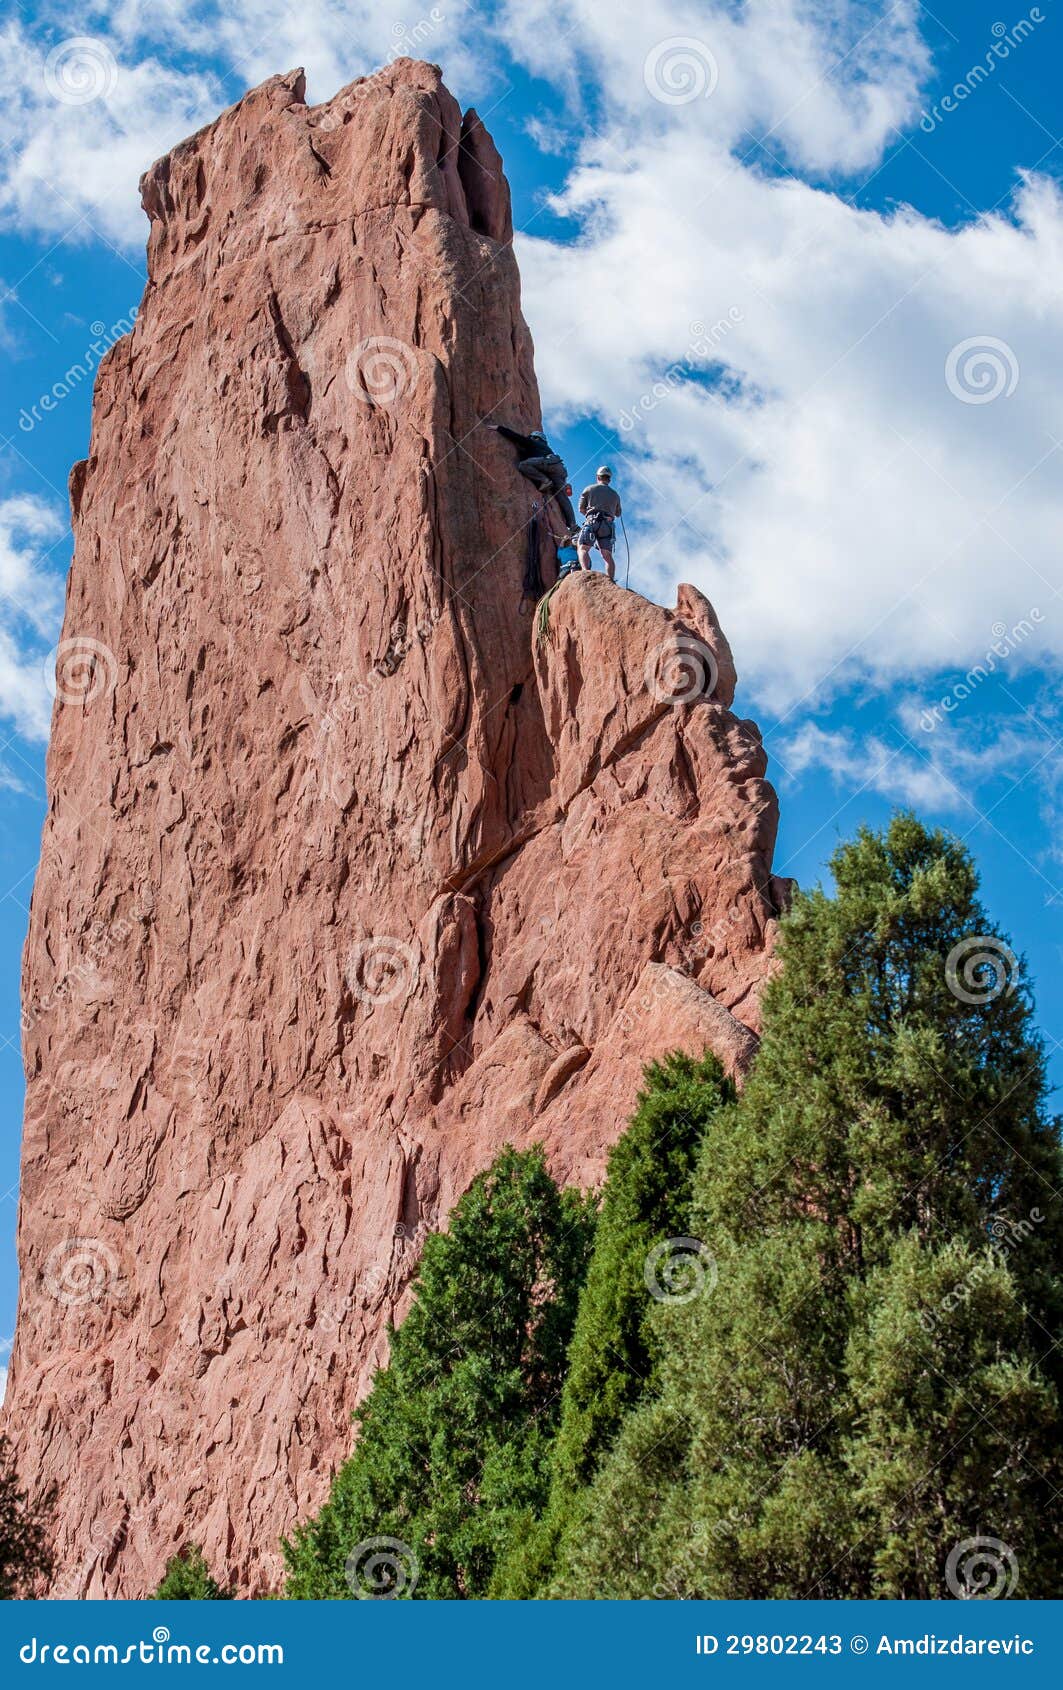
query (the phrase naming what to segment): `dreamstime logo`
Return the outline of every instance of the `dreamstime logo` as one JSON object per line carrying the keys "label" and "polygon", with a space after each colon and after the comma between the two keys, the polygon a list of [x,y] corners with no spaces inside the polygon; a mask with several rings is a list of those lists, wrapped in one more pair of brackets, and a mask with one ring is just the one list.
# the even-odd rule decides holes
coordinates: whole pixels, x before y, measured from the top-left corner
{"label": "dreamstime logo", "polygon": [[1041,1210],[1034,1206],[1026,1218],[1015,1220],[1006,1215],[993,1216],[987,1226],[989,1249],[974,1261],[970,1269],[938,1302],[936,1306],[922,1311],[919,1317],[923,1330],[932,1335],[953,1312],[963,1307],[987,1280],[991,1280],[1001,1264],[1005,1262],[1023,1245],[1045,1218]]}
{"label": "dreamstime logo", "polygon": [[345,377],[348,387],[358,400],[373,407],[386,408],[398,402],[413,385],[417,368],[415,354],[409,345],[392,337],[378,336],[364,339],[349,353],[345,366]]}
{"label": "dreamstime logo", "polygon": [[117,682],[118,668],[114,655],[104,644],[91,638],[77,636],[61,641],[45,660],[44,669],[45,681],[51,695],[64,704],[91,704],[98,698],[113,691]]}
{"label": "dreamstime logo", "polygon": [[1019,382],[1019,365],[1015,353],[1006,342],[991,336],[974,336],[955,345],[948,355],[945,366],[946,385],[953,396],[968,405],[982,405],[1013,394]]}
{"label": "dreamstime logo", "polygon": [[645,86],[654,99],[663,104],[677,106],[711,96],[717,86],[719,74],[716,59],[706,44],[698,38],[678,36],[665,39],[652,48],[645,60],[643,72]]}
{"label": "dreamstime logo", "polygon": [[393,43],[388,53],[389,61],[401,56],[420,57],[419,51],[438,27],[445,22],[445,13],[438,7],[433,7],[427,17],[422,18],[414,26],[408,26],[403,22],[396,22],[392,27]]}
{"label": "dreamstime logo", "polygon": [[718,1275],[715,1259],[702,1241],[693,1238],[683,1237],[664,1240],[652,1248],[644,1262],[644,1282],[652,1297],[658,1301],[679,1304],[688,1303],[707,1291],[711,1292],[716,1286]]}
{"label": "dreamstime logo", "polygon": [[364,939],[356,944],[349,955],[346,975],[351,991],[363,1002],[378,1005],[386,1004],[413,992],[419,977],[419,958],[415,947],[391,936],[378,936]]}
{"label": "dreamstime logo", "polygon": [[106,99],[115,89],[118,78],[118,68],[115,58],[104,42],[94,37],[81,36],[68,39],[52,50],[44,66],[44,80],[48,93],[59,102],[73,106],[87,105],[101,98]]}
{"label": "dreamstime logo", "polygon": [[945,1572],[946,1582],[952,1595],[959,1599],[994,1599],[1011,1597],[1018,1580],[1018,1563],[1013,1551],[999,1539],[991,1536],[979,1536],[962,1541],[953,1548],[948,1557]]}
{"label": "dreamstime logo", "polygon": [[661,402],[680,389],[690,380],[697,367],[722,362],[716,355],[719,346],[733,328],[746,320],[740,307],[732,306],[725,315],[709,327],[700,321],[689,324],[691,338],[685,357],[672,363],[650,389],[642,394],[630,408],[622,411],[618,419],[619,427],[627,433],[646,415],[655,410]]}
{"label": "dreamstime logo", "polygon": [[119,1292],[122,1283],[116,1256],[107,1244],[96,1238],[74,1237],[61,1242],[52,1249],[44,1265],[43,1278],[45,1287],[56,1300],[68,1307],[100,1302],[109,1292]]}
{"label": "dreamstime logo", "polygon": [[81,355],[28,409],[24,407],[19,416],[19,427],[22,432],[29,433],[44,420],[44,415],[55,410],[62,401],[92,376],[107,353],[116,342],[132,331],[137,317],[137,308],[131,307],[126,313],[108,326],[103,320],[94,320],[90,327],[93,339]]}
{"label": "dreamstime logo", "polygon": [[948,989],[957,1000],[970,1005],[983,1006],[1014,990],[1019,966],[1015,954],[997,935],[973,935],[955,945],[946,959],[945,976]]}
{"label": "dreamstime logo", "polygon": [[388,1537],[378,1537],[366,1540],[355,1546],[345,1562],[345,1578],[352,1595],[359,1599],[381,1600],[396,1599],[409,1590],[411,1596],[419,1578],[419,1562],[413,1550],[401,1540]]}
{"label": "dreamstime logo", "polygon": [[719,677],[718,665],[714,654],[706,644],[691,635],[680,634],[675,641],[656,648],[648,654],[645,673],[646,685],[655,698],[672,706],[687,705],[711,696],[715,692]]}
{"label": "dreamstime logo", "polygon": [[980,685],[997,670],[998,663],[1009,657],[1027,639],[1033,636],[1036,627],[1045,620],[1039,607],[1032,607],[1027,617],[1020,619],[1009,629],[1003,621],[994,622],[991,630],[993,643],[986,652],[983,660],[973,665],[962,678],[936,704],[926,707],[919,719],[919,727],[926,732],[934,730],[942,721],[942,713],[951,714]]}
{"label": "dreamstime logo", "polygon": [[970,97],[977,92],[978,87],[993,76],[999,64],[1007,60],[1012,53],[1026,41],[1045,17],[1038,6],[1033,6],[1027,15],[1009,29],[1001,20],[993,24],[991,33],[995,39],[982,60],[971,67],[964,78],[953,86],[930,111],[924,110],[919,124],[924,133],[931,134],[945,120],[943,115],[951,115]]}

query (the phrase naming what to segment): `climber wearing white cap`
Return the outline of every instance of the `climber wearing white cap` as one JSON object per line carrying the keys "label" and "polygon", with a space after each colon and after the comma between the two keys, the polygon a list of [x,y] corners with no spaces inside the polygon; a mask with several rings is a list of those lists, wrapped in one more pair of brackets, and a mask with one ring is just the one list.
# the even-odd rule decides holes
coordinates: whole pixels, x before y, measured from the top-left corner
{"label": "climber wearing white cap", "polygon": [[615,579],[615,564],[612,549],[615,538],[615,521],[623,513],[620,497],[611,484],[613,470],[608,466],[601,466],[597,471],[595,482],[583,490],[579,502],[579,511],[585,518],[579,534],[578,547],[581,566],[585,571],[592,568],[590,553],[595,545],[601,553],[610,582]]}

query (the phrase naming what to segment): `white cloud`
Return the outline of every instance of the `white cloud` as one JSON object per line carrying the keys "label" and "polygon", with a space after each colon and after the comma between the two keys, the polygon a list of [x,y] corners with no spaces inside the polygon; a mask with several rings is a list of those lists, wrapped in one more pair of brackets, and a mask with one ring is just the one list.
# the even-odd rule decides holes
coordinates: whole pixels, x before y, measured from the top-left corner
{"label": "white cloud", "polygon": [[[151,55],[136,61],[123,57],[114,40],[74,32],[66,39],[85,42],[79,53],[63,51],[63,36],[52,42],[29,36],[20,23],[11,20],[0,33],[0,76],[8,93],[0,117],[0,215],[9,226],[84,243],[100,237],[123,247],[143,246],[147,225],[139,204],[138,178],[155,158],[215,114],[223,102],[217,81],[208,74],[172,68]],[[99,91],[94,99],[85,97],[94,87]]]}
{"label": "white cloud", "polygon": [[[63,603],[63,577],[61,567],[49,565],[49,556],[60,545],[67,531],[65,522],[44,502],[28,495],[0,500],[0,714],[28,739],[42,741],[48,738],[52,703],[46,680],[47,651],[58,635]],[[1,783],[18,787],[18,777],[9,771]]]}
{"label": "white cloud", "polygon": [[[28,44],[14,23],[3,38],[22,91],[7,112],[8,163],[0,165],[0,206],[26,226],[59,227],[68,202],[111,238],[140,242],[145,231],[132,183],[151,158],[261,76],[305,62],[314,99],[405,46],[438,60],[466,98],[496,84],[503,51],[552,85],[557,105],[517,116],[584,126],[580,153],[554,208],[575,219],[576,245],[520,236],[520,255],[544,398],[554,419],[595,419],[605,429],[627,417],[618,468],[632,527],[636,583],[664,598],[681,578],[695,579],[716,603],[760,707],[786,709],[854,682],[889,688],[900,676],[960,668],[987,646],[992,625],[1042,611],[1021,663],[1063,658],[1055,490],[1060,462],[1054,442],[1063,357],[1057,284],[1063,253],[1063,201],[1051,180],[1024,177],[1012,204],[955,232],[905,206],[886,216],[855,208],[846,197],[902,130],[912,146],[935,146],[916,126],[931,70],[916,0],[618,0],[512,0],[408,9],[402,19],[368,0],[310,0],[296,10],[279,0],[187,5],[105,0],[89,14],[119,66],[113,93],[84,107],[56,104],[43,83],[47,43]],[[1011,391],[990,403],[967,403],[948,388],[945,365],[957,344],[985,339]],[[956,121],[975,122],[976,101],[1000,98],[981,88]],[[671,368],[661,399],[652,390]]]}
{"label": "white cloud", "polygon": [[400,54],[445,59],[450,76],[480,79],[498,48],[467,0],[448,0],[395,13],[372,0],[264,0],[183,4],[178,0],[99,0],[86,19],[63,6],[54,8],[46,34],[11,19],[0,31],[0,76],[8,93],[0,118],[0,217],[26,231],[84,242],[100,237],[123,249],[138,249],[145,242],[147,226],[139,201],[138,178],[152,162],[266,77],[304,65],[308,72],[308,98],[323,101],[349,81]]}
{"label": "white cloud", "polygon": [[506,0],[500,26],[510,50],[534,72],[564,88],[595,115],[599,139],[620,160],[636,163],[642,146],[654,135],[680,133],[724,151],[739,144],[785,155],[795,167],[828,174],[871,166],[888,137],[914,116],[929,55],[918,26],[919,7],[914,0],[751,0],[742,6],[696,0],[622,0],[607,8],[595,0]]}
{"label": "white cloud", "polygon": [[[1063,617],[1059,601],[1057,399],[1063,374],[1063,325],[1055,283],[1063,247],[1063,201],[1054,182],[1024,178],[1010,206],[954,232],[906,207],[886,216],[856,208],[835,193],[739,164],[706,133],[629,134],[629,163],[595,141],[558,199],[558,209],[583,219],[589,234],[571,248],[525,236],[519,249],[545,402],[558,417],[596,416],[602,427],[621,428],[623,479],[640,582],[661,597],[681,578],[694,579],[713,599],[761,703],[780,708],[860,679],[885,687],[899,675],[959,666],[988,643],[991,627],[1039,608],[1044,619],[1021,655],[1027,663],[1063,656]],[[953,349],[966,341],[986,344],[988,364],[972,348],[956,356],[951,390],[945,373]],[[705,330],[718,341],[705,358]]]}
{"label": "white cloud", "polygon": [[839,789],[853,794],[869,790],[893,802],[931,811],[958,814],[971,821],[983,815],[987,800],[980,796],[991,782],[1005,793],[1019,789],[1036,772],[1031,790],[1040,794],[1047,826],[1057,820],[1055,808],[1063,773],[1063,747],[1051,709],[1021,712],[1013,720],[1000,723],[990,715],[952,722],[929,733],[919,724],[915,710],[903,707],[897,711],[897,725],[864,736],[852,728],[828,729],[807,722],[782,741],[778,760],[789,776],[798,778],[811,771],[825,771]]}

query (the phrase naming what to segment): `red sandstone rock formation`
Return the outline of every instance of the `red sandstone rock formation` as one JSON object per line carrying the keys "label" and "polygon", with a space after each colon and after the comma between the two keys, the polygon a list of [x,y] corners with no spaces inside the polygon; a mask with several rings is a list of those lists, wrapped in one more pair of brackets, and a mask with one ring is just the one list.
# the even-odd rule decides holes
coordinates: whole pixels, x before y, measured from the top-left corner
{"label": "red sandstone rock formation", "polygon": [[175,1547],[195,1538],[216,1570],[248,1592],[277,1582],[279,1534],[318,1505],[351,1441],[350,1413],[380,1359],[422,1238],[503,1144],[544,1141],[561,1175],[591,1182],[631,1110],[642,1061],[671,1047],[716,1048],[733,1067],[747,1061],[783,887],[771,875],[776,809],[756,728],[730,714],[734,666],[710,605],[690,587],[670,613],[597,577],[562,582],[542,636],[518,609],[530,491],[484,417],[534,425],[540,414],[499,158],[478,117],[461,113],[432,67],[404,60],[312,109],[299,74],[273,78],[146,175],[150,276],[136,330],[112,350],[98,379],[90,454],[70,480],[76,534],[48,771],[50,801],[24,966],[26,1109],[20,1241],[22,1292],[5,1418],[31,1479],[58,1484],[58,1592],[88,1596],[148,1593]]}

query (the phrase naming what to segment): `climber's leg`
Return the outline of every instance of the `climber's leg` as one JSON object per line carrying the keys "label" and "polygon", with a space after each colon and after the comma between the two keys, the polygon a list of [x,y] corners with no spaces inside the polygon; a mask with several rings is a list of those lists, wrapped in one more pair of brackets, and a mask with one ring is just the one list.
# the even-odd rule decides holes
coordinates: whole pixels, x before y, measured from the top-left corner
{"label": "climber's leg", "polygon": [[560,511],[562,519],[567,529],[571,531],[578,526],[570,497],[571,491],[571,485],[563,478],[565,473],[562,467],[562,479],[555,481],[552,488],[555,501]]}
{"label": "climber's leg", "polygon": [[552,483],[548,475],[543,471],[541,459],[527,459],[517,464],[518,472],[528,479],[537,490],[548,494],[552,492]]}
{"label": "climber's leg", "polygon": [[610,581],[615,581],[615,560],[612,552],[606,544],[601,544],[599,548],[604,561],[607,574]]}
{"label": "climber's leg", "polygon": [[579,531],[577,545],[581,569],[588,571],[592,570],[591,550],[598,544],[597,533],[597,516],[593,513],[584,519]]}

